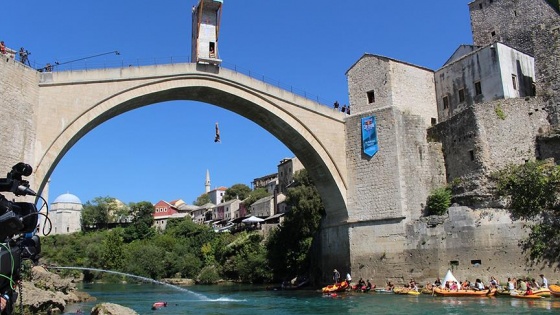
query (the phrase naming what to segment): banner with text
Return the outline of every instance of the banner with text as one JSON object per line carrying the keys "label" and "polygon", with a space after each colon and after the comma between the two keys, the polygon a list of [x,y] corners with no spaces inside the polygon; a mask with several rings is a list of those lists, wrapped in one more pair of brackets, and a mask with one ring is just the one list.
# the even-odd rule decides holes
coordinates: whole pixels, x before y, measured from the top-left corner
{"label": "banner with text", "polygon": [[378,145],[378,141],[376,129],[376,121],[375,116],[370,116],[368,117],[364,117],[361,119],[362,131],[362,141],[363,151],[367,156],[373,157],[377,153],[379,149]]}

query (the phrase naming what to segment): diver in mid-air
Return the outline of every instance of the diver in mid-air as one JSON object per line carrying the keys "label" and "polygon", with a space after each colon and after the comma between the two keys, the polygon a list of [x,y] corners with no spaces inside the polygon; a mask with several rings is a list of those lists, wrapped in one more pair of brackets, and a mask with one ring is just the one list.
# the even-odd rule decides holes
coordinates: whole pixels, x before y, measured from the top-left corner
{"label": "diver in mid-air", "polygon": [[215,137],[214,141],[215,143],[220,142],[221,142],[220,137],[220,133],[218,124],[216,121],[215,130]]}

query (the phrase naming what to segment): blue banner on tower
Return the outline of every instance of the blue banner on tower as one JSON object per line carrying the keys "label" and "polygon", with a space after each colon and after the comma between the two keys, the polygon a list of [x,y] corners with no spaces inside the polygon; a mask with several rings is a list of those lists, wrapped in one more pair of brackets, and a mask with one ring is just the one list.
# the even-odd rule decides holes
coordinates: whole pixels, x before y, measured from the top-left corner
{"label": "blue banner on tower", "polygon": [[377,153],[379,149],[378,145],[378,141],[376,129],[376,121],[374,116],[370,116],[368,117],[364,117],[361,119],[362,131],[362,141],[363,151],[367,156],[373,157]]}

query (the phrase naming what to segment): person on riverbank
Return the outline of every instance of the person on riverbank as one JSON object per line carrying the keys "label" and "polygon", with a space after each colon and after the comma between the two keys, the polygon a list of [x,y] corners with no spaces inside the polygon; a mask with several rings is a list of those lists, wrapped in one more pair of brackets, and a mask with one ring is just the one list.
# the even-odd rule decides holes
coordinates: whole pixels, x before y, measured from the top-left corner
{"label": "person on riverbank", "polygon": [[541,287],[544,288],[548,288],[548,281],[544,276],[544,274],[540,274],[539,276],[541,277],[542,282]]}
{"label": "person on riverbank", "polygon": [[340,274],[337,269],[334,269],[333,272],[333,279],[335,283],[338,283],[340,278]]}
{"label": "person on riverbank", "polygon": [[516,280],[515,278],[511,279],[512,278],[508,278],[507,289],[508,291],[513,292],[515,290],[515,286]]}

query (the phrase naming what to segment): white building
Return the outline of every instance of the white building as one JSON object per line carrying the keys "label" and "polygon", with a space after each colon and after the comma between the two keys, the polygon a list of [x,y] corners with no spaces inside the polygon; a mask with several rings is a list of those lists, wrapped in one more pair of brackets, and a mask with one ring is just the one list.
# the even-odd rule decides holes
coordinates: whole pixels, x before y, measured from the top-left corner
{"label": "white building", "polygon": [[[67,192],[57,197],[51,205],[48,215],[52,223],[52,229],[51,234],[67,234],[81,231],[81,212],[83,208],[81,200],[76,196]],[[46,227],[48,230],[48,222]]]}
{"label": "white building", "polygon": [[437,99],[438,118],[440,122],[448,119],[473,104],[488,102],[495,100],[531,96],[535,95],[534,83],[535,73],[534,58],[501,43],[497,42],[484,47],[465,45],[460,46],[442,68],[435,72],[435,84]]}

